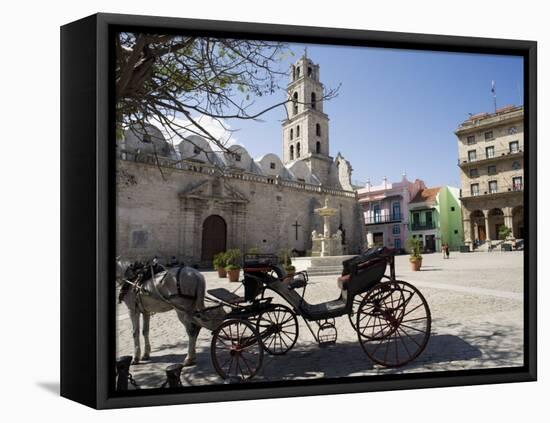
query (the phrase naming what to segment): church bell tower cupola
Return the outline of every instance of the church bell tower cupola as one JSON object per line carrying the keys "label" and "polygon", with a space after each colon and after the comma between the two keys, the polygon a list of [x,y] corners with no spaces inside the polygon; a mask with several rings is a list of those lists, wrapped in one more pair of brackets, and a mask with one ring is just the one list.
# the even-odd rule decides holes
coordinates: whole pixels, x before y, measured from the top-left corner
{"label": "church bell tower cupola", "polygon": [[328,117],[323,111],[324,86],[320,81],[320,72],[319,65],[312,62],[307,56],[307,51],[299,60],[290,67],[290,79],[287,89],[287,93],[289,101],[286,106],[287,112],[287,118],[283,123],[283,160],[285,164],[298,160],[304,160],[315,176],[324,184],[328,186],[330,179],[330,165],[333,159],[329,156]]}

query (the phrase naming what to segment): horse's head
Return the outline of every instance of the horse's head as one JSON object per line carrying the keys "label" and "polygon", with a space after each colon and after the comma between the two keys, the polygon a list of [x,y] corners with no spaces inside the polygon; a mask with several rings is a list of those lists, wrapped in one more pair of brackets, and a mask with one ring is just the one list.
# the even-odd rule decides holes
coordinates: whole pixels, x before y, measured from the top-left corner
{"label": "horse's head", "polygon": [[138,276],[140,271],[143,267],[143,264],[138,262],[132,263],[128,261],[122,260],[117,256],[116,263],[116,281],[119,285],[123,285],[127,281],[134,281]]}

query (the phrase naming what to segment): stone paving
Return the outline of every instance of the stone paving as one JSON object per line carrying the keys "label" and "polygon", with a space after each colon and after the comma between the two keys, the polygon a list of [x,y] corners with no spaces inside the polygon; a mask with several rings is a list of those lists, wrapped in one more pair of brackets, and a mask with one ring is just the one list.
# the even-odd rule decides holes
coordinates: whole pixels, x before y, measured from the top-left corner
{"label": "stone paving", "polygon": [[[494,252],[490,253],[451,253],[450,260],[443,260],[440,254],[425,255],[421,272],[411,272],[407,256],[396,257],[397,278],[413,283],[426,297],[432,313],[432,332],[426,351],[412,363],[396,369],[389,369],[374,365],[364,353],[346,316],[337,319],[338,343],[328,347],[319,347],[300,318],[299,339],[294,348],[284,356],[264,356],[264,365],[254,381],[295,379],[334,378],[348,376],[521,366],[523,361],[523,254],[519,252]],[[142,387],[159,387],[165,379],[165,368],[170,364],[182,362],[186,354],[187,338],[183,327],[173,311],[152,316],[151,331],[152,356],[150,360],[131,366],[131,373]],[[197,343],[197,365],[183,369],[182,380],[184,386],[224,383],[213,368],[210,357],[211,332],[203,328]],[[313,304],[337,298],[339,293],[336,283],[336,275],[312,277],[306,291],[306,300]],[[130,321],[123,304],[117,307],[117,355],[131,355],[133,350]],[[203,272],[207,280],[207,288],[225,287],[233,292],[239,285],[217,277],[215,272]]]}

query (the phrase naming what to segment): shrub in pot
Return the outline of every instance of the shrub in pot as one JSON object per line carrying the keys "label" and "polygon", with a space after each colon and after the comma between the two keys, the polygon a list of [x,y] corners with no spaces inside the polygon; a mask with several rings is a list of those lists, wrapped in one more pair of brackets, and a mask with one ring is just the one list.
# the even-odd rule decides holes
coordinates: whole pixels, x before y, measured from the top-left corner
{"label": "shrub in pot", "polygon": [[414,272],[420,270],[422,263],[422,254],[421,256],[422,243],[419,239],[409,238],[407,241],[407,245],[409,249],[410,253],[409,260],[411,264],[411,268]]}
{"label": "shrub in pot", "polygon": [[230,282],[238,282],[241,268],[240,264],[241,258],[241,253],[239,249],[230,249],[225,253],[226,263],[226,268]]}
{"label": "shrub in pot", "polygon": [[217,254],[216,254],[213,259],[213,267],[217,270],[219,278],[225,278],[227,277],[227,273],[225,269],[227,265],[226,253],[225,252],[221,252]]}
{"label": "shrub in pot", "polygon": [[238,282],[239,280],[240,273],[241,267],[238,265],[231,264],[227,266],[226,266],[225,270],[227,271],[227,275],[229,279],[230,282]]}

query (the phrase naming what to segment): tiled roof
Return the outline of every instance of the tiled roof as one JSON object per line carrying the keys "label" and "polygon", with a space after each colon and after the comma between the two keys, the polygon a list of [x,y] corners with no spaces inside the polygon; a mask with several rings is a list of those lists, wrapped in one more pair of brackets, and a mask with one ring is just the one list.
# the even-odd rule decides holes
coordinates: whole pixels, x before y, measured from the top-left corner
{"label": "tiled roof", "polygon": [[436,187],[434,188],[428,188],[420,190],[410,202],[411,203],[434,202],[439,191],[440,191],[441,187]]}

